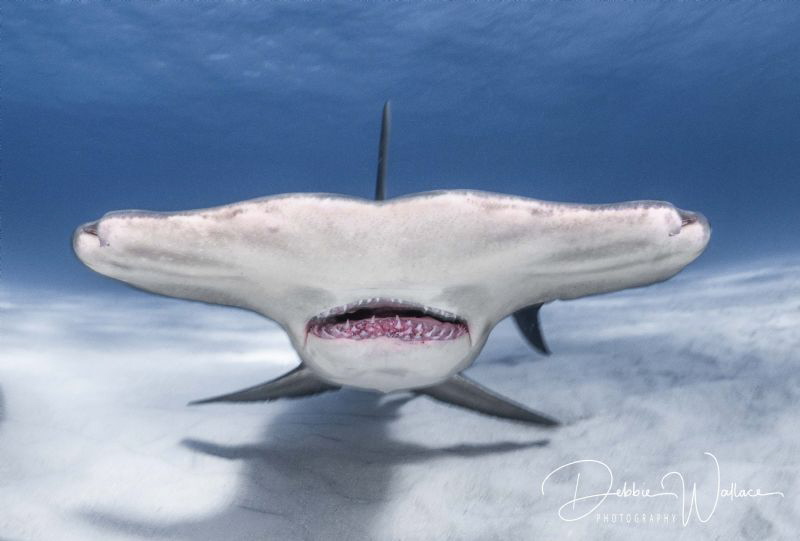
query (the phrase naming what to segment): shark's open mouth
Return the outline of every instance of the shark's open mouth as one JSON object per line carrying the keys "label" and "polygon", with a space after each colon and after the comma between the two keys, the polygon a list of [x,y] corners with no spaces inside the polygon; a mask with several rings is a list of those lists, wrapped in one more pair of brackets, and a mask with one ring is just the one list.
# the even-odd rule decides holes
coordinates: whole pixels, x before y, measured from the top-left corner
{"label": "shark's open mouth", "polygon": [[311,319],[307,326],[308,333],[323,339],[343,339],[362,340],[382,337],[399,339],[405,341],[432,341],[453,340],[469,332],[465,321],[452,313],[418,304],[406,302],[396,299],[373,298],[362,300],[332,309]]}

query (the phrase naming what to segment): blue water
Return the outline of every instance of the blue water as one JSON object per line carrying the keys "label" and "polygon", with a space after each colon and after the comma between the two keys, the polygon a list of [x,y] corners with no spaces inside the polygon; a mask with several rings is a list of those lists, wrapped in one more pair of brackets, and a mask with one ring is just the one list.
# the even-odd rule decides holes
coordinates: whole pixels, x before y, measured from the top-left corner
{"label": "blue water", "polygon": [[71,255],[70,238],[73,228],[110,210],[132,208],[171,210],[205,207],[281,192],[324,191],[371,197],[375,173],[380,107],[390,97],[394,111],[389,174],[390,196],[433,189],[476,188],[558,201],[603,202],[657,198],[706,214],[715,230],[709,249],[695,265],[795,252],[800,222],[800,4],[785,2],[422,4],[194,3],[3,3],[2,8],[2,276],[6,284],[71,287],[111,287],[111,283],[89,272]]}

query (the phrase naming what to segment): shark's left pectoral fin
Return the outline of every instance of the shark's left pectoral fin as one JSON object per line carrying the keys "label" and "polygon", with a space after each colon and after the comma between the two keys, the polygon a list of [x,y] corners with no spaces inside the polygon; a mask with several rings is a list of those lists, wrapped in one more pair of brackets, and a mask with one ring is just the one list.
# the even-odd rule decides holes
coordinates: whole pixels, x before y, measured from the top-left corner
{"label": "shark's left pectoral fin", "polygon": [[415,392],[426,395],[437,400],[496,417],[551,427],[560,425],[557,421],[547,416],[527,408],[521,404],[495,393],[462,375],[458,374],[440,384],[430,387],[415,389]]}
{"label": "shark's left pectoral fin", "polygon": [[539,312],[544,303],[538,303],[519,310],[513,314],[514,319],[518,327],[530,345],[544,355],[549,355],[551,352],[543,338],[539,316]]}
{"label": "shark's left pectoral fin", "polygon": [[195,405],[222,402],[246,402],[269,401],[284,398],[294,398],[312,395],[333,390],[338,390],[340,387],[327,383],[316,376],[302,364],[293,370],[275,379],[231,393],[191,402],[188,405]]}

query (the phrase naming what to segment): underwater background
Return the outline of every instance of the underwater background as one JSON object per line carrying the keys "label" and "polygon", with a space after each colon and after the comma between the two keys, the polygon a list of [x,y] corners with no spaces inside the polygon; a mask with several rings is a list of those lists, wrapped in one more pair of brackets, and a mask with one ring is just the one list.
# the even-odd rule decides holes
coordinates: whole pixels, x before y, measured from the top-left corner
{"label": "underwater background", "polygon": [[107,282],[85,271],[71,255],[69,240],[74,227],[118,209],[185,210],[285,192],[333,192],[370,198],[373,192],[381,105],[390,98],[394,107],[389,174],[389,196],[438,189],[473,188],[557,201],[595,203],[642,199],[668,200],[681,208],[703,212],[712,224],[714,239],[698,265],[795,251],[800,227],[800,31],[800,5],[787,2],[734,2],[630,3],[626,2],[484,3],[195,3],[3,2],[2,68],[3,279],[8,283],[54,283],[66,287],[102,287]]}
{"label": "underwater background", "polygon": [[[261,2],[2,2],[1,7],[0,148],[0,539],[520,539],[580,537],[602,539],[788,539],[800,525],[800,354],[800,4],[792,2]],[[593,203],[656,199],[706,215],[714,231],[707,251],[677,278],[650,288],[548,306],[543,312],[545,334],[555,354],[544,361],[529,350],[508,320],[500,325],[470,373],[494,389],[564,419],[565,427],[549,433],[402,396],[385,397],[352,391],[278,404],[185,409],[186,401],[263,381],[298,362],[280,329],[253,314],[149,296],[92,273],[71,254],[71,234],[78,225],[119,209],[187,210],[286,192],[327,192],[373,197],[381,107],[388,98],[393,113],[388,182],[388,197],[437,189],[479,189],[555,201]],[[540,491],[546,473],[570,461],[595,458],[616,466],[619,482],[645,479],[653,489],[669,470],[680,470],[704,488],[715,480],[705,451],[718,457],[724,483],[782,492],[782,496],[723,500],[706,523],[624,523],[624,514],[680,514],[674,501],[625,499],[604,504],[605,514],[623,513],[623,524],[595,518],[564,521],[557,510],[576,487],[566,475]],[[705,490],[700,501],[707,516],[713,498]]]}

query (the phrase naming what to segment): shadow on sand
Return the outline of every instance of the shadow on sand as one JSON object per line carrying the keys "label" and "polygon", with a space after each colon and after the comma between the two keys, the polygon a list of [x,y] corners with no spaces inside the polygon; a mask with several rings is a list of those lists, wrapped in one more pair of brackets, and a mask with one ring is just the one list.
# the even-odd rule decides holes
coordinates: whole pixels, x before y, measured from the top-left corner
{"label": "shadow on sand", "polygon": [[389,426],[399,415],[399,410],[412,396],[384,397],[376,394],[346,390],[285,403],[284,410],[269,423],[261,442],[245,445],[225,445],[209,441],[185,440],[180,443],[190,451],[243,462],[239,489],[231,505],[215,514],[196,520],[165,523],[148,523],[111,513],[85,512],[83,517],[96,526],[143,537],[152,536],[185,539],[279,539],[289,541],[297,539],[375,539],[382,508],[393,498],[392,490],[403,489],[392,484],[393,469],[399,465],[456,456],[468,458],[489,454],[510,452],[547,445],[546,440],[517,443],[466,444],[437,448],[430,448],[393,439],[389,434]]}

